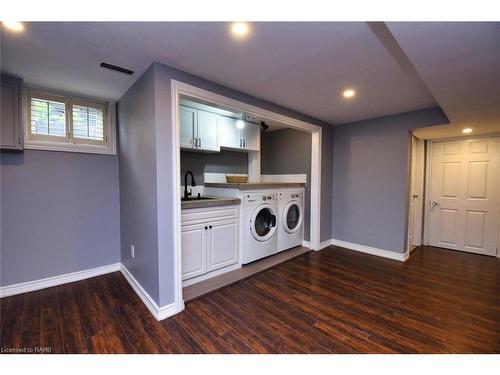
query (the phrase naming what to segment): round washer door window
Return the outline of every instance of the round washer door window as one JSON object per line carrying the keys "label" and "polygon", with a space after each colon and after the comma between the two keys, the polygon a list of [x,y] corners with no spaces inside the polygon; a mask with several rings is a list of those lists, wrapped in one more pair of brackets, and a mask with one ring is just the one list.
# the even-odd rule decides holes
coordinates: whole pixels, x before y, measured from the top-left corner
{"label": "round washer door window", "polygon": [[250,223],[252,233],[255,239],[260,241],[264,241],[270,238],[273,234],[276,228],[276,216],[274,212],[271,207],[267,206],[261,206],[255,210],[254,214]]}
{"label": "round washer door window", "polygon": [[285,208],[283,212],[283,225],[285,230],[289,233],[294,233],[299,230],[302,223],[302,214],[301,209],[296,202],[289,202]]}

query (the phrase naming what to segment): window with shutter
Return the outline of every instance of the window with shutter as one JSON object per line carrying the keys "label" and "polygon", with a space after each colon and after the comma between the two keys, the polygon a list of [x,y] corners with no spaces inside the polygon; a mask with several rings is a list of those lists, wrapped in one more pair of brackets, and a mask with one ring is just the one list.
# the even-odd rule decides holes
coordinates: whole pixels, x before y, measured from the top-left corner
{"label": "window with shutter", "polygon": [[97,153],[115,153],[115,139],[114,135],[115,127],[108,112],[108,106],[106,102],[96,101],[65,95],[61,95],[33,89],[27,89],[27,112],[25,148]]}

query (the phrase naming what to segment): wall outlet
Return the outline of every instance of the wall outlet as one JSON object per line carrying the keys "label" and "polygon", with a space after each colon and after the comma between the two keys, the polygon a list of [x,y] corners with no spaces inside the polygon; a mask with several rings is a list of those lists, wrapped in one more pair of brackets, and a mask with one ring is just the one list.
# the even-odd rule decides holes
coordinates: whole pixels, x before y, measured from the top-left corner
{"label": "wall outlet", "polygon": [[135,258],[135,247],[136,246],[132,245],[130,247],[130,253],[132,258]]}

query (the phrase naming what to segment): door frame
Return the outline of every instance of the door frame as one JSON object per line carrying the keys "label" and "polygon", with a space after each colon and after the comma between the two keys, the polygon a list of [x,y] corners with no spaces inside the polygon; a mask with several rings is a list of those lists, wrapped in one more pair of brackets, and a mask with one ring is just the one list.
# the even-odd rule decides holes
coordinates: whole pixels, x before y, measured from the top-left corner
{"label": "door frame", "polygon": [[[493,133],[495,134],[474,135],[476,136],[459,137],[441,138],[430,140],[426,140],[425,180],[424,187],[425,187],[424,206],[424,231],[422,244],[428,246],[429,244],[429,226],[430,204],[430,174],[433,143],[436,143],[452,141],[464,141],[488,138],[500,138],[500,133]],[[497,252],[496,257],[500,259],[500,213],[497,219]],[[497,186],[497,194],[500,194],[500,186]],[[499,170],[500,168],[500,162],[499,164]],[[500,170],[498,172],[500,175]]]}
{"label": "door frame", "polygon": [[[410,162],[409,179],[407,220],[408,224],[406,236],[406,243],[407,251],[410,252],[419,246],[423,244],[424,220],[425,188],[426,159],[425,140],[418,138],[412,132],[410,143]],[[409,227],[411,211],[412,187],[412,172],[414,174],[416,189],[419,196],[416,203],[414,203],[414,214],[413,229]],[[413,243],[410,243],[410,230],[413,230]],[[415,144],[415,160],[413,153],[413,144]]]}
{"label": "door frame", "polygon": [[[171,78],[171,109],[172,165],[174,189],[172,217],[174,225],[174,296],[177,313],[184,309],[184,302],[182,294],[182,258],[181,209],[180,125],[179,116],[179,103],[181,95],[197,99],[259,117],[263,117],[283,124],[295,129],[311,133],[311,182],[310,247],[314,250],[320,250],[321,246],[320,240],[321,202],[321,159],[322,127],[227,97]],[[257,181],[260,177],[260,152],[249,152],[249,180]]]}

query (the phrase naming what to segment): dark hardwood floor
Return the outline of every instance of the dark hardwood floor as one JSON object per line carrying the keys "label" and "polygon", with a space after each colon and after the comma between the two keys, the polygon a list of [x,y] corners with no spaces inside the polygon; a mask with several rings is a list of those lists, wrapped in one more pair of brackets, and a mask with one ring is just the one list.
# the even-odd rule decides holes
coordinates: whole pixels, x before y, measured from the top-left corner
{"label": "dark hardwood floor", "polygon": [[52,352],[65,353],[500,353],[500,259],[432,248],[417,248],[406,264],[338,248],[331,247],[319,252],[313,252],[300,256],[241,282],[191,301],[182,313],[160,322],[153,318],[119,272],[49,289],[1,299],[1,348],[50,347]]}

